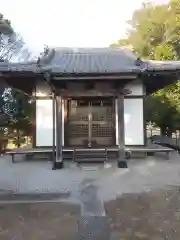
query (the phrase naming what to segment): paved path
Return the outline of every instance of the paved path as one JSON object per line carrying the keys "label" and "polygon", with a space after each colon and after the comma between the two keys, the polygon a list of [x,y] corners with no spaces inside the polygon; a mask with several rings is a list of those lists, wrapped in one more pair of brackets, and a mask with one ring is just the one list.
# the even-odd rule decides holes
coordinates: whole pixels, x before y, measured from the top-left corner
{"label": "paved path", "polygon": [[80,195],[81,217],[78,226],[78,234],[77,239],[92,240],[97,240],[101,239],[108,240],[110,239],[110,234],[109,227],[107,223],[107,220],[103,202],[100,198],[99,199],[97,186],[95,184],[93,179],[87,179],[81,183]]}

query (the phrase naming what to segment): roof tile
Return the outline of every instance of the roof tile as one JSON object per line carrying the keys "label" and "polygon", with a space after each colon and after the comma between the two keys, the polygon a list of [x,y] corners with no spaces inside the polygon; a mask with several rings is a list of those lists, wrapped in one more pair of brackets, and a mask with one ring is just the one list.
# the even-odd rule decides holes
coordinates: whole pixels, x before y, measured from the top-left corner
{"label": "roof tile", "polygon": [[67,73],[107,73],[118,72],[135,69],[139,69],[136,64],[137,57],[129,50],[121,48],[56,48],[54,56],[51,60],[43,69],[49,69],[53,72],[62,73],[66,72]]}

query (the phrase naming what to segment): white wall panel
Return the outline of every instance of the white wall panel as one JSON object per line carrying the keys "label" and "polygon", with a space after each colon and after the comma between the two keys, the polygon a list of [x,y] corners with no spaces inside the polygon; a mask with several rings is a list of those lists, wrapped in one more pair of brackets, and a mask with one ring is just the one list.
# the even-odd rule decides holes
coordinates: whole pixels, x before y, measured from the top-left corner
{"label": "white wall panel", "polygon": [[[128,145],[143,145],[144,143],[144,132],[143,109],[143,99],[139,98],[140,99],[125,98],[124,101],[124,109],[125,131],[125,144]],[[42,99],[43,100],[36,100],[36,146],[52,146],[53,140],[53,130],[52,107],[52,100],[50,99],[46,100]],[[118,143],[118,127],[116,123],[116,143]],[[63,126],[62,127],[62,142],[64,146],[64,126]],[[64,101],[63,103],[62,110],[63,108],[62,118],[64,118]],[[118,121],[117,110],[117,105],[116,108],[116,122]],[[63,124],[64,125],[64,119],[62,119]]]}
{"label": "white wall panel", "polygon": [[131,82],[125,86],[125,88],[130,90],[131,92],[131,93],[127,95],[131,96],[140,96],[144,95],[144,90],[143,86],[142,81],[138,80],[135,80]]}
{"label": "white wall panel", "polygon": [[52,146],[53,144],[53,107],[52,103],[53,104],[51,99],[46,99],[48,100],[41,99],[43,100],[36,100],[36,146]]}
{"label": "white wall panel", "polygon": [[[53,103],[52,99],[45,99],[47,100],[41,99],[43,100],[38,99],[37,101],[36,99],[36,146],[52,146],[53,144]],[[64,145],[64,100],[62,100],[62,145]]]}
{"label": "white wall panel", "polygon": [[[124,101],[124,114],[125,134],[125,145],[144,145],[144,128],[143,109],[143,100],[142,98],[136,99],[129,98],[125,98]],[[116,142],[118,145],[118,126],[117,121],[118,123],[117,106],[117,100],[116,102]]]}

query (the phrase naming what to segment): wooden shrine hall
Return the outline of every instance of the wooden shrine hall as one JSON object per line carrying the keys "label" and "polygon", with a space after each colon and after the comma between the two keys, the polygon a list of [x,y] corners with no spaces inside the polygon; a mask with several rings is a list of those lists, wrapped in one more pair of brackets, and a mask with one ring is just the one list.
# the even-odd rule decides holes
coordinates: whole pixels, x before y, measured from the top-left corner
{"label": "wooden shrine hall", "polygon": [[144,97],[178,80],[180,75],[180,62],[176,61],[145,61],[141,60],[130,51],[126,49],[113,47],[111,48],[58,48],[50,50],[48,54],[40,59],[36,62],[16,63],[10,63],[4,62],[0,63],[0,68],[1,80],[10,86],[32,96],[34,100],[34,106],[36,128],[33,140],[33,148],[36,152],[39,148],[51,149],[53,157],[53,169],[59,169],[63,167],[63,152],[67,150],[73,151],[73,158],[77,158],[77,156],[84,158],[86,154],[93,153],[96,158],[105,157],[107,160],[107,149],[115,149],[118,154],[117,163],[118,167],[127,167],[125,153],[126,147],[146,147],[146,130],[144,114]]}

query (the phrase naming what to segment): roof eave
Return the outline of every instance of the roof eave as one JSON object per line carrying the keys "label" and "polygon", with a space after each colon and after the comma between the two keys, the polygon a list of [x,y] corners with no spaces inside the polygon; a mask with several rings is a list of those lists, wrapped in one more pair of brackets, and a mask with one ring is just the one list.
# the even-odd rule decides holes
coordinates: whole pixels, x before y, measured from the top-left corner
{"label": "roof eave", "polygon": [[152,94],[152,93],[164,88],[176,82],[180,79],[180,71],[145,71],[144,73],[143,80],[144,78],[144,83],[147,89],[147,94]]}
{"label": "roof eave", "polygon": [[[94,72],[66,72],[54,71],[49,69],[49,71],[53,76],[62,77],[69,77],[67,76],[73,77],[71,76],[77,77],[90,76],[94,77],[99,76],[118,76],[130,74],[132,75],[136,74],[140,74],[141,72],[142,71],[138,68],[139,69],[121,69],[118,71],[106,71],[102,72],[98,71]],[[46,71],[48,71],[47,68]]]}
{"label": "roof eave", "polygon": [[146,71],[180,71],[180,61],[172,61],[168,60],[164,61],[148,60],[145,60],[144,63],[146,67],[144,67],[148,70]]}

